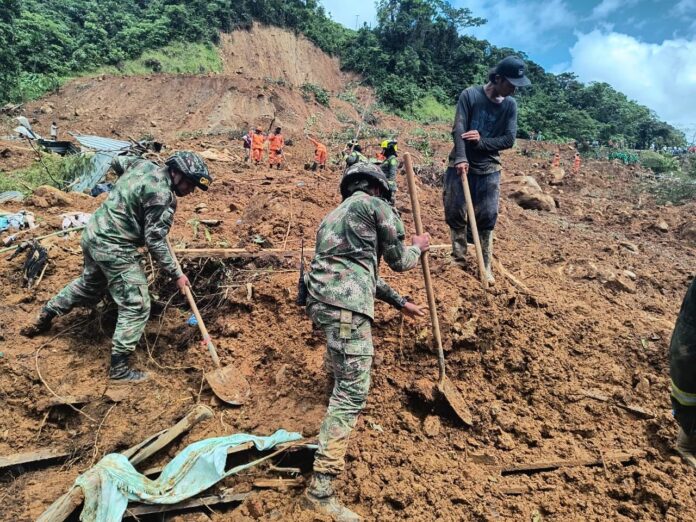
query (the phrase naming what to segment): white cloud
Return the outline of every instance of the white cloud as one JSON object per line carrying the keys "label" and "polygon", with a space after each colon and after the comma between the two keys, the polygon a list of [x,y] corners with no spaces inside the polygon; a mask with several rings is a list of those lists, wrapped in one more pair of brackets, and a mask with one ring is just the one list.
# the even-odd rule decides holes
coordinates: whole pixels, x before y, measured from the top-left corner
{"label": "white cloud", "polygon": [[636,1],[624,0],[602,0],[599,4],[594,7],[589,17],[592,20],[600,20],[605,18],[620,8],[625,8],[629,4],[634,4]]}
{"label": "white cloud", "polygon": [[578,15],[572,11],[565,0],[471,0],[454,2],[458,7],[465,6],[471,9],[474,15],[486,18],[488,22],[484,26],[470,30],[471,34],[479,38],[487,39],[497,46],[505,46],[532,51],[538,51],[548,49],[556,45],[556,38],[551,35],[556,30],[573,28],[578,23]]}
{"label": "white cloud", "polygon": [[659,44],[646,43],[626,34],[596,30],[589,33],[578,33],[575,45],[570,49],[571,63],[567,69],[577,74],[580,80],[585,82],[598,81],[606,82],[629,97],[654,110],[662,118],[675,125],[686,126],[696,123],[696,104],[692,103],[696,96],[696,40],[677,39],[667,40]]}
{"label": "white cloud", "polygon": [[692,15],[696,10],[696,0],[680,0],[671,10],[674,16]]}

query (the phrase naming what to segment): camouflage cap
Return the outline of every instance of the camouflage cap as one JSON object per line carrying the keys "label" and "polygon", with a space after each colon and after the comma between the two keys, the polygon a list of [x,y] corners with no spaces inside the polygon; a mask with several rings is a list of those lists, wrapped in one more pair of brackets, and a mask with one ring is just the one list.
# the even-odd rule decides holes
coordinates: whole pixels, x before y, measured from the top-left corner
{"label": "camouflage cap", "polygon": [[382,192],[381,197],[387,200],[391,198],[391,189],[386,177],[380,168],[373,164],[363,162],[359,162],[352,165],[345,170],[340,185],[340,191],[343,199],[348,198],[360,185],[353,182],[360,180],[366,180],[370,183],[379,186]]}
{"label": "camouflage cap", "polygon": [[169,167],[178,171],[195,184],[200,189],[207,191],[213,179],[202,157],[195,152],[187,151],[179,151],[168,158],[164,163]]}

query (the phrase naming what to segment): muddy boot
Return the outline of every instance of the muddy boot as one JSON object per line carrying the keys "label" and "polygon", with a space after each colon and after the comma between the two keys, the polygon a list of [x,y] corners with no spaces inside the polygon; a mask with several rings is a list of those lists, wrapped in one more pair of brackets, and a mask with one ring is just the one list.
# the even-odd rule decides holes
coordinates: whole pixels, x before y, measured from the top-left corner
{"label": "muddy boot", "polygon": [[335,522],[353,522],[362,520],[361,517],[341,504],[336,495],[332,485],[334,477],[330,475],[315,472],[305,493],[303,499],[303,506],[318,513],[330,516]]}
{"label": "muddy boot", "polygon": [[148,379],[148,375],[144,372],[131,368],[129,364],[129,359],[130,355],[124,354],[116,354],[112,353],[111,358],[111,363],[109,371],[109,379],[114,382],[123,383],[135,383],[142,382]]}
{"label": "muddy boot", "polygon": [[690,466],[696,468],[696,435],[688,436],[680,426],[676,444],[676,450]]}
{"label": "muddy boot", "polygon": [[452,244],[452,260],[462,268],[467,268],[468,264],[466,255],[467,253],[467,227],[465,226],[464,228],[456,230],[450,228],[450,233]]}
{"label": "muddy boot", "polygon": [[48,331],[51,327],[52,320],[56,317],[55,313],[43,307],[39,313],[34,323],[25,327],[20,330],[21,335],[31,338],[35,336]]}
{"label": "muddy boot", "polygon": [[484,264],[486,278],[489,284],[494,284],[495,282],[492,270],[493,242],[493,230],[481,231],[480,237],[481,247]]}

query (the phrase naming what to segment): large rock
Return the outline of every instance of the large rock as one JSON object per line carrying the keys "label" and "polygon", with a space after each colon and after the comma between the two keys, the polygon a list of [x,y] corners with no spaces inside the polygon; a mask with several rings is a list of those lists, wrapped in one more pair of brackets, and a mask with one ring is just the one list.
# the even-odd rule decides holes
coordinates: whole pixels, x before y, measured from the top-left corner
{"label": "large rock", "polygon": [[74,203],[69,195],[62,191],[54,187],[44,185],[34,189],[32,200],[35,206],[45,208],[57,206],[64,207],[70,206]]}
{"label": "large rock", "polygon": [[549,171],[551,175],[551,179],[549,182],[550,185],[561,185],[565,176],[565,170],[561,167],[551,167]]}
{"label": "large rock", "polygon": [[515,200],[518,205],[523,208],[529,210],[535,210],[551,212],[555,210],[556,206],[555,200],[551,196],[541,193],[530,193],[524,191],[513,193],[510,197]]}
{"label": "large rock", "polygon": [[527,188],[534,192],[542,192],[541,188],[533,176],[516,176],[515,177],[507,178],[502,181],[501,185],[508,193],[521,190]]}
{"label": "large rock", "polygon": [[682,239],[692,246],[696,247],[696,221],[688,221],[679,226],[679,234]]}

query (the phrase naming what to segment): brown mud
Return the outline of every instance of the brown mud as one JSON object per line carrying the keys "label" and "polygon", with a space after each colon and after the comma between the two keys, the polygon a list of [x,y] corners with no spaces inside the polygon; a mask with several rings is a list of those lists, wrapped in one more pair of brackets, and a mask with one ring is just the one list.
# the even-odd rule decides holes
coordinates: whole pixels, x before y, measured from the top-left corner
{"label": "brown mud", "polygon": [[[557,146],[520,143],[503,155],[504,177],[532,175],[559,206],[552,213],[524,210],[503,196],[495,246],[496,257],[530,292],[524,291],[496,271],[495,291],[483,293],[474,268],[467,272],[450,264],[446,251],[433,253],[432,269],[449,375],[473,412],[474,427],[464,427],[432,393],[437,367],[427,320],[404,321],[399,313],[379,303],[374,328],[376,355],[370,399],[351,440],[346,471],[339,481],[340,497],[368,520],[692,520],[696,513],[693,473],[671,449],[677,431],[669,409],[668,340],[687,285],[694,276],[694,246],[679,234],[693,219],[695,205],[659,207],[638,187],[644,172],[615,163],[587,161],[577,176],[570,173],[573,151],[565,146],[560,152],[567,173],[562,185],[550,185],[549,160]],[[190,441],[240,431],[268,435],[280,427],[315,438],[328,399],[329,381],[323,369],[323,340],[295,302],[298,258],[267,257],[241,260],[184,259],[184,268],[191,280],[223,364],[236,364],[252,385],[252,399],[240,409],[222,406],[204,385],[202,372],[213,367],[194,329],[185,325],[190,312],[172,282],[157,276],[152,285],[153,315],[137,353],[137,363],[152,374],[148,383],[130,388],[126,398],[115,404],[104,395],[114,317],[108,306],[76,311],[57,320],[51,333],[28,341],[17,333],[49,298],[81,271],[79,237],[48,239],[50,264],[38,290],[22,289],[20,259],[0,261],[0,456],[49,447],[73,451],[73,457],[62,464],[6,471],[0,475],[0,520],[32,520],[68,488],[74,479],[106,453],[121,450],[170,425],[198,402],[213,406],[215,417],[154,458],[150,464],[165,463]],[[216,179],[209,192],[181,199],[171,236],[173,244],[186,247],[298,248],[302,237],[311,246],[320,218],[339,202],[337,169],[315,174],[301,169],[312,153],[308,144],[299,142],[283,171],[247,167],[243,162],[209,162]],[[318,520],[299,506],[299,491],[257,491],[240,507],[177,516],[176,520]],[[144,83],[147,89],[167,88],[173,78],[155,75],[150,79],[103,79],[89,89],[109,88],[101,95],[124,113],[87,112],[73,116],[81,130],[108,135],[112,129],[141,125],[151,117],[115,97],[117,82]],[[439,188],[419,183],[424,225],[437,244],[448,242]],[[92,211],[99,201],[74,195],[70,206],[45,209],[9,202],[3,209],[31,208],[44,222],[45,233],[55,229],[58,214],[66,209]],[[603,464],[528,473],[502,474],[502,468],[530,462],[599,459]],[[383,278],[421,304],[426,298],[419,270],[399,275],[382,266]],[[62,406],[39,412],[38,402],[52,397],[46,385],[59,395],[93,395],[80,414]],[[240,142],[170,136],[172,148],[241,150]],[[75,96],[79,81],[50,97],[57,110],[67,111],[88,99]],[[399,175],[397,205],[410,233],[414,231],[404,176]],[[224,483],[246,492],[255,478],[275,475],[264,468]],[[643,456],[622,465],[611,460],[611,453],[640,451]],[[639,406],[651,415],[637,415],[617,405]],[[205,227],[199,219],[222,219],[220,227]],[[604,394],[608,402],[586,397],[586,393]],[[28,107],[39,118],[42,101]],[[654,226],[661,219],[668,223],[666,232]],[[404,133],[412,124],[399,122]]]}

